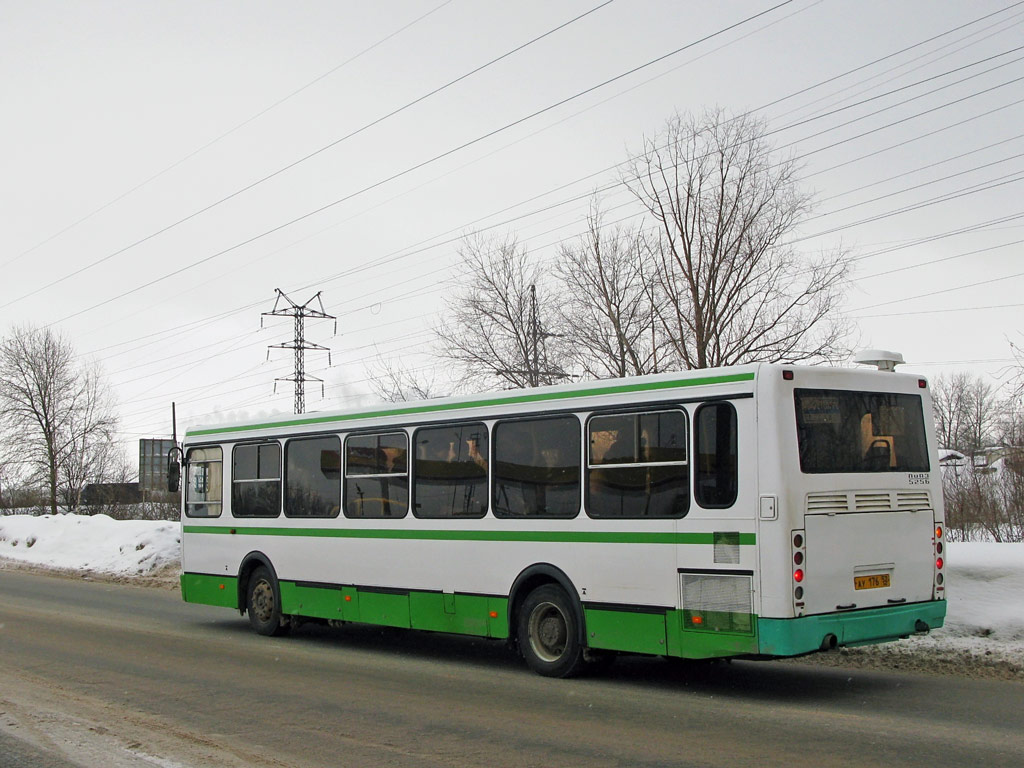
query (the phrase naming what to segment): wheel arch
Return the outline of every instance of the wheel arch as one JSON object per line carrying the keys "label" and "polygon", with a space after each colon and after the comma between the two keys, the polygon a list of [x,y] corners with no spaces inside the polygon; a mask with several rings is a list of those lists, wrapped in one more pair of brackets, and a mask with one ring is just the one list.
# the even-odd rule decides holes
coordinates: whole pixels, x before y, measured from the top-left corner
{"label": "wheel arch", "polygon": [[275,583],[279,584],[277,573],[268,556],[259,551],[252,551],[243,558],[239,569],[237,581],[237,603],[240,614],[244,615],[246,608],[247,591],[249,579],[257,567],[264,566],[269,570],[274,579]]}
{"label": "wheel arch", "polygon": [[547,584],[556,584],[564,590],[569,598],[577,621],[579,641],[586,648],[587,639],[585,617],[578,591],[572,581],[564,571],[551,563],[536,563],[523,570],[515,579],[509,594],[508,609],[509,642],[515,642],[517,638],[517,617],[519,609],[525,599],[534,589]]}

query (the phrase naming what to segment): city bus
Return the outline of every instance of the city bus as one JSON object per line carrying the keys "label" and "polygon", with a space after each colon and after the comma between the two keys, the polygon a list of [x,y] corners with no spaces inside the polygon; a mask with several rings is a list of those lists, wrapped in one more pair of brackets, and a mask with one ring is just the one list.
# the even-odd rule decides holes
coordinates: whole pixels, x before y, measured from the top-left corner
{"label": "city bus", "polygon": [[188,428],[182,443],[182,555],[181,594],[185,601],[236,609],[263,635],[279,635],[304,622],[360,623],[507,640],[539,674],[563,678],[620,653],[693,659],[792,657],[830,649],[892,641],[942,626],[945,614],[943,506],[928,381],[918,376],[879,370],[764,364],[753,365],[597,381]]}

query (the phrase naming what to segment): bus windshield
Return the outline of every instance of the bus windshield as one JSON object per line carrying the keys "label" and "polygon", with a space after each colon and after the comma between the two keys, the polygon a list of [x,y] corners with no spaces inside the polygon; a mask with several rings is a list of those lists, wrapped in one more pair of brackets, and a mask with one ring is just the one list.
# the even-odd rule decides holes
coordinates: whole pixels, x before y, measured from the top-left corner
{"label": "bus windshield", "polygon": [[930,470],[921,396],[891,393],[812,389],[795,389],[795,402],[801,472],[812,474],[835,473],[925,472]]}

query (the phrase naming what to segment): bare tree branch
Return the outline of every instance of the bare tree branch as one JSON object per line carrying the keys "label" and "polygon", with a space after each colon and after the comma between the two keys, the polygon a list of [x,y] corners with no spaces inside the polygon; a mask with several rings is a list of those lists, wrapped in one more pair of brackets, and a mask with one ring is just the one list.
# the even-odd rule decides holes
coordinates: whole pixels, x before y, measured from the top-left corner
{"label": "bare tree branch", "polygon": [[425,375],[420,371],[411,370],[398,361],[391,359],[385,359],[379,352],[374,361],[365,368],[368,383],[378,397],[387,402],[405,402],[415,400],[423,400],[446,396],[452,393],[440,391],[436,375],[430,370]]}
{"label": "bare tree branch", "polygon": [[446,314],[436,331],[441,346],[440,355],[458,364],[466,380],[483,386],[532,387],[554,383],[567,377],[563,364],[565,357],[559,335],[552,332],[557,318],[554,308],[554,298],[543,281],[540,269],[512,239],[489,241],[472,238],[465,240],[460,250],[464,275],[453,297],[446,301]]}
{"label": "bare tree branch", "polygon": [[594,200],[587,221],[587,232],[575,243],[562,246],[554,274],[562,289],[559,312],[564,332],[572,341],[568,354],[573,363],[588,377],[598,378],[631,376],[657,372],[667,356],[667,341],[655,319],[654,294],[651,283],[656,267],[635,231],[618,227],[609,232],[602,227],[599,203]]}
{"label": "bare tree branch", "polygon": [[622,180],[643,205],[653,221],[644,241],[652,262],[660,298],[653,303],[661,331],[669,336],[677,365],[690,369],[750,362],[835,361],[848,355],[849,326],[838,311],[848,275],[847,262],[839,251],[807,260],[783,242],[810,209],[810,197],[798,188],[795,161],[775,157],[764,137],[765,124],[751,117],[728,118],[719,110],[699,117],[674,116],[659,136],[646,140]]}

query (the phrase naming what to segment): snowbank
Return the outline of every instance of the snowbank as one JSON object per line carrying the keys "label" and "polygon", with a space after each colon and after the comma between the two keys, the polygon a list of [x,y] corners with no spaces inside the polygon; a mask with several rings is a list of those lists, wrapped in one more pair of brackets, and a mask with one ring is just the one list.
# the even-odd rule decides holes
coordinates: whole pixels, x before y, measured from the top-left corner
{"label": "snowbank", "polygon": [[126,576],[147,575],[180,561],[180,526],[178,522],[133,520],[120,522],[105,515],[86,516],[74,514],[35,516],[17,515],[0,517],[0,557],[49,568],[76,570]]}
{"label": "snowbank", "polygon": [[1024,543],[965,542],[948,544],[948,614],[943,633],[953,637],[986,637],[998,641],[1024,643]]}

